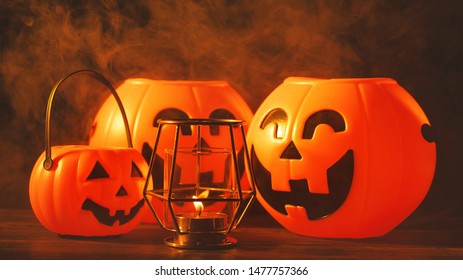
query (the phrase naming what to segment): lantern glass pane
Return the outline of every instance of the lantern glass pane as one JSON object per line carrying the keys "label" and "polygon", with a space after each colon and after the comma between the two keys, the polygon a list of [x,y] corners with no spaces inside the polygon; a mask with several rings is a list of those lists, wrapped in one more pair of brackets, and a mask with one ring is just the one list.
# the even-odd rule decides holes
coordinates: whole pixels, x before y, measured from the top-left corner
{"label": "lantern glass pane", "polygon": [[223,231],[227,230],[235,215],[239,200],[239,192],[236,183],[235,173],[231,150],[223,148],[190,148],[180,147],[175,150],[171,148],[165,149],[164,184],[164,192],[167,198],[164,208],[164,219],[168,229],[175,230],[175,220],[178,224],[180,232]]}

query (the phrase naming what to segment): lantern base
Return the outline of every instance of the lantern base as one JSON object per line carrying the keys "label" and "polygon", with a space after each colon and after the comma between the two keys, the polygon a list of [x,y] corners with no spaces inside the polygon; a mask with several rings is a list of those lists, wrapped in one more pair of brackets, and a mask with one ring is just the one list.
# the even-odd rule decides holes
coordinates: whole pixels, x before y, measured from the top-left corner
{"label": "lantern base", "polygon": [[232,247],[237,244],[237,239],[229,237],[222,233],[194,233],[180,234],[176,233],[176,235],[165,239],[164,240],[165,245],[175,248],[180,249],[223,249]]}

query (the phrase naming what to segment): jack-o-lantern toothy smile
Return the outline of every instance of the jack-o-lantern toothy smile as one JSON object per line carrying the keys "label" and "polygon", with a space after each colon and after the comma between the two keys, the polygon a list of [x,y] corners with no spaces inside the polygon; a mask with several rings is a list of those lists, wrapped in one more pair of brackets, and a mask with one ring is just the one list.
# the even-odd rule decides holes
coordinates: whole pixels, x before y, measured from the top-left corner
{"label": "jack-o-lantern toothy smile", "polygon": [[309,191],[309,187],[307,179],[289,180],[291,192],[276,191],[272,189],[272,174],[262,164],[257,156],[252,146],[251,155],[251,160],[253,168],[257,176],[255,176],[256,186],[263,199],[277,211],[282,214],[286,214],[285,205],[300,206],[305,208],[307,216],[311,220],[322,219],[333,213],[343,204],[347,197],[351,188],[353,176],[354,164],[353,150],[349,150],[332,166],[327,171],[329,190],[328,194],[313,193]]}
{"label": "jack-o-lantern toothy smile", "polygon": [[127,215],[125,210],[117,210],[114,216],[110,214],[110,209],[102,206],[90,199],[86,199],[82,205],[82,209],[85,210],[91,211],[95,218],[102,224],[109,226],[113,226],[116,221],[119,221],[119,225],[122,225],[132,220],[137,214],[140,210],[144,204],[144,199],[140,200],[135,206],[131,208]]}

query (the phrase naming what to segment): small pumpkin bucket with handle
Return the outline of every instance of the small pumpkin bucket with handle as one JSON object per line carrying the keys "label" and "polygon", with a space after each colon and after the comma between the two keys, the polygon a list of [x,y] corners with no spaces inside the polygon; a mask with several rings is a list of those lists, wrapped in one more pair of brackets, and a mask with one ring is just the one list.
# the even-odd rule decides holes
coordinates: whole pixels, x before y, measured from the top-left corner
{"label": "small pumpkin bucket with handle", "polygon": [[[109,81],[100,73],[90,70],[78,70],[67,75],[56,82],[50,93],[46,110],[45,137],[45,150],[36,162],[31,173],[29,185],[29,196],[33,211],[39,221],[45,228],[62,236],[112,236],[127,233],[136,227],[141,221],[144,206],[143,187],[148,166],[141,154],[133,148],[128,121],[121,101],[116,91]],[[62,83],[69,78],[76,75],[87,75],[99,81],[107,88],[117,101],[123,118],[128,147],[99,147],[80,145],[51,146],[51,110],[54,97]]]}

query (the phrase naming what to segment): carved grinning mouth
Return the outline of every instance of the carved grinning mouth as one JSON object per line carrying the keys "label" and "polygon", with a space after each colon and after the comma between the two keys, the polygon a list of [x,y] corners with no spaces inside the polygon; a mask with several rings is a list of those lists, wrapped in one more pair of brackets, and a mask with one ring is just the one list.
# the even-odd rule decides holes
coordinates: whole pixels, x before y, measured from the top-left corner
{"label": "carved grinning mouth", "polygon": [[81,208],[85,210],[91,211],[96,219],[101,223],[108,226],[113,226],[116,221],[119,221],[119,225],[122,225],[132,220],[137,214],[140,210],[144,203],[143,199],[138,202],[135,206],[131,208],[130,213],[127,215],[124,214],[124,210],[117,210],[115,215],[111,216],[109,213],[109,209],[102,206],[98,204],[90,199],[86,199],[83,204]]}
{"label": "carved grinning mouth", "polygon": [[[162,189],[164,182],[164,160],[157,154],[155,154],[153,168],[151,174],[151,179],[155,190],[156,189]],[[149,145],[149,144],[145,142],[142,147],[142,155],[148,163],[149,163],[153,149]],[[242,177],[244,173],[244,148],[241,148],[238,154],[237,161],[238,159],[238,165],[240,172],[240,177]],[[210,182],[213,175],[213,171],[201,173],[201,180],[205,180],[206,182]]]}
{"label": "carved grinning mouth", "polygon": [[327,170],[328,182],[330,193],[326,194],[310,193],[307,179],[295,180],[289,180],[291,192],[273,191],[271,183],[271,178],[272,174],[262,165],[256,154],[253,146],[251,150],[251,160],[255,175],[256,186],[264,200],[273,208],[281,214],[288,215],[285,208],[286,205],[303,206],[310,220],[315,220],[322,219],[335,212],[345,201],[350,191],[353,179],[354,163],[354,158],[353,151],[349,150],[333,165]]}
{"label": "carved grinning mouth", "polygon": [[[163,171],[164,167],[164,160],[161,158],[156,154],[155,155],[153,167],[151,174],[151,179],[153,184],[153,188],[156,189],[163,189],[164,177]],[[145,142],[142,147],[142,151],[141,153],[146,162],[149,163],[153,150],[149,145],[149,144]]]}

